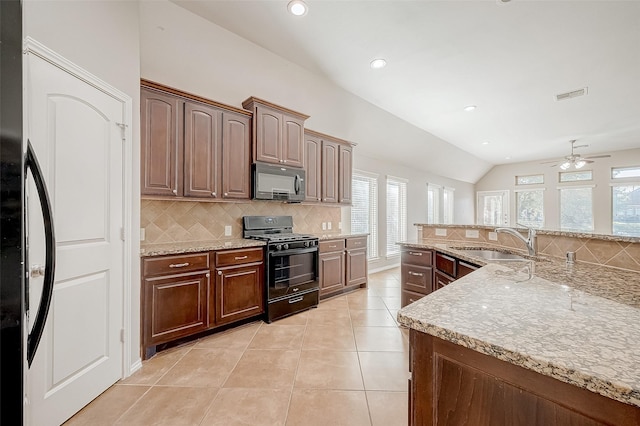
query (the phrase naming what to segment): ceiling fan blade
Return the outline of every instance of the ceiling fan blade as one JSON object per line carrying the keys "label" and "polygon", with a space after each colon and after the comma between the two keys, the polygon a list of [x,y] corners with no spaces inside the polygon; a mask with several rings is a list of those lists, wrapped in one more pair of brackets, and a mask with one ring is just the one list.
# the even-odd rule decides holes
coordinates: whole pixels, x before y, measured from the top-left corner
{"label": "ceiling fan blade", "polygon": [[547,164],[556,163],[556,164],[561,160],[555,160],[551,161],[542,162],[539,164]]}
{"label": "ceiling fan blade", "polygon": [[592,156],[582,157],[585,159],[591,159],[604,158],[608,158],[612,156],[610,155],[594,155],[596,156]]}

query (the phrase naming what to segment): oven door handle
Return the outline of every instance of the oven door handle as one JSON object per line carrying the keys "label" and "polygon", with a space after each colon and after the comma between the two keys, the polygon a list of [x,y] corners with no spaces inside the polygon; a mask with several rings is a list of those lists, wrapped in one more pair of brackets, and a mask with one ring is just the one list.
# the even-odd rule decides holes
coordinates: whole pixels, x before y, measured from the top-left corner
{"label": "oven door handle", "polygon": [[318,251],[318,247],[308,247],[310,248],[296,249],[281,250],[279,251],[269,252],[269,256],[274,257],[279,257],[286,256],[294,254],[302,254],[316,252]]}

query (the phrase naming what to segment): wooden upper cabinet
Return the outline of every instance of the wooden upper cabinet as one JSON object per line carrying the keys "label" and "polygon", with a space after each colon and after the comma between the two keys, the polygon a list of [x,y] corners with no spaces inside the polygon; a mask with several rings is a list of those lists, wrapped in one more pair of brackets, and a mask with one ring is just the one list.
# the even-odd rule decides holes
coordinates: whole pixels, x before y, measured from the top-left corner
{"label": "wooden upper cabinet", "polygon": [[182,100],[176,96],[142,88],[141,93],[141,191],[142,195],[157,195],[174,197],[182,195],[181,179],[182,169]]}
{"label": "wooden upper cabinet", "polygon": [[250,199],[250,176],[251,172],[250,168],[251,150],[251,122],[250,117],[242,115],[225,112],[223,115],[222,162],[222,194],[223,198],[234,199]]}
{"label": "wooden upper cabinet", "polygon": [[222,111],[203,104],[191,102],[185,102],[184,133],[184,196],[206,198],[219,198],[221,185],[221,165],[222,131]]}
{"label": "wooden upper cabinet", "polygon": [[242,105],[246,109],[252,111],[254,128],[253,135],[253,161],[280,164],[285,164],[292,167],[303,167],[305,158],[304,123],[308,116],[257,98],[251,97],[244,101]]}
{"label": "wooden upper cabinet", "polygon": [[338,182],[339,176],[338,172],[339,152],[339,146],[337,143],[323,140],[322,143],[322,202],[338,203]]}
{"label": "wooden upper cabinet", "polygon": [[320,138],[311,135],[305,134],[305,154],[306,196],[305,200],[314,202],[321,201],[321,142]]}
{"label": "wooden upper cabinet", "polygon": [[345,204],[351,204],[352,200],[352,146],[340,145],[339,150],[339,181],[338,202]]}
{"label": "wooden upper cabinet", "polygon": [[292,167],[304,167],[304,120],[284,115],[283,118],[283,123],[282,156],[283,163]]}

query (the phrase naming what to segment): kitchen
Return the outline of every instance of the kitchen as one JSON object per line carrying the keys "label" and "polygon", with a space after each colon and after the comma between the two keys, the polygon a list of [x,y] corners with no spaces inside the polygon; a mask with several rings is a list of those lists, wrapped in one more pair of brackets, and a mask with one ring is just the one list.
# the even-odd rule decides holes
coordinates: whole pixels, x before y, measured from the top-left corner
{"label": "kitchen", "polygon": [[[426,192],[423,188],[427,182],[455,189],[455,223],[474,223],[475,182],[490,169],[492,164],[439,139],[338,88],[324,79],[199,17],[171,2],[136,3],[128,2],[69,3],[41,2],[25,2],[25,33],[128,94],[133,100],[133,111],[139,110],[140,77],[239,108],[247,96],[256,96],[310,115],[309,128],[359,143],[354,149],[354,168],[377,173],[380,177],[391,175],[408,179],[407,239],[415,239],[418,235],[413,223],[425,223]],[[140,365],[139,318],[139,296],[140,265],[132,261],[131,270],[130,319],[126,375]],[[150,232],[149,201],[139,201],[140,183],[134,178],[131,184],[130,236],[131,252],[136,254],[141,246],[137,239],[140,228],[145,228],[146,243],[167,233]],[[347,233],[348,209],[328,207],[330,218],[309,221],[309,228],[298,231],[323,235],[322,222],[331,223],[336,234],[341,222]],[[386,259],[385,226],[379,226],[379,260],[368,265],[372,272],[398,263],[397,259]],[[132,176],[139,176],[139,122],[135,118],[129,123],[132,139]],[[222,209],[231,211],[225,220],[236,237],[243,231],[239,219],[245,215],[225,204]],[[540,161],[565,155],[567,141],[557,142],[562,147],[541,157]],[[626,165],[638,165],[632,152],[623,156]],[[388,150],[398,140],[408,141],[405,149]],[[379,185],[380,209],[385,209],[383,185]],[[211,230],[213,237],[223,237],[225,228]],[[573,89],[573,84],[561,82],[562,90]],[[607,144],[601,147],[596,153],[612,151]],[[380,144],[367,144],[367,140],[388,141]],[[496,5],[500,9],[518,4]],[[114,24],[99,25],[107,19]]]}

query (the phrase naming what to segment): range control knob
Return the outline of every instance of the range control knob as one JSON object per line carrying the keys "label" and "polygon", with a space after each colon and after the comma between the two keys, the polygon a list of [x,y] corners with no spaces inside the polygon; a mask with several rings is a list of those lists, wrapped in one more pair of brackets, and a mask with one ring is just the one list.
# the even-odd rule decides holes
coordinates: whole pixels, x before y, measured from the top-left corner
{"label": "range control knob", "polygon": [[280,244],[276,245],[276,250],[282,250],[282,246],[283,245]]}
{"label": "range control knob", "polygon": [[309,241],[305,241],[304,244],[305,247],[310,247],[311,242]]}
{"label": "range control knob", "polygon": [[285,245],[284,243],[282,247],[285,251],[286,250],[289,248],[289,244],[285,243]]}

